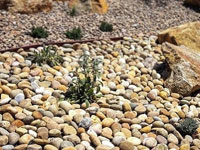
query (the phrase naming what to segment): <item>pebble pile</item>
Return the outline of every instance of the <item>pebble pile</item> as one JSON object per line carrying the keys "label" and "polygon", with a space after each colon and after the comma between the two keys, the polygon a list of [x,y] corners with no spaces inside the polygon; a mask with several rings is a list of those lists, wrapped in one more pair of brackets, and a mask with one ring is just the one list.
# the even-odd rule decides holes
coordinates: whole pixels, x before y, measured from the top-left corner
{"label": "pebble pile", "polygon": [[[200,147],[200,128],[198,128],[196,136],[182,136],[176,128],[176,124],[182,119],[187,117],[198,118],[200,111],[200,95],[193,97],[183,97],[176,93],[172,93],[163,86],[163,80],[160,75],[152,68],[155,63],[161,63],[164,59],[161,52],[161,46],[155,43],[156,37],[153,36],[149,37],[126,37],[120,41],[96,41],[92,43],[80,44],[66,44],[58,48],[66,61],[60,66],[51,67],[45,64],[41,66],[32,63],[26,58],[35,50],[42,50],[41,46],[36,49],[31,48],[29,52],[21,49],[17,52],[5,52],[0,55],[0,91],[1,95],[0,106],[0,149],[5,150],[64,150],[151,150],[165,150],[169,149],[174,150],[198,150]],[[71,104],[67,101],[59,101],[59,99],[68,89],[68,83],[72,81],[74,75],[70,73],[78,64],[77,62],[80,55],[84,51],[89,51],[91,56],[103,58],[103,69],[102,80],[104,85],[101,89],[102,96],[96,103],[92,103],[87,109],[85,104]]]}
{"label": "pebble pile", "polygon": [[[139,34],[141,32],[147,35],[155,35],[159,30],[163,30],[168,28],[174,26],[193,21],[199,21],[200,13],[196,12],[193,10],[184,6],[183,5],[183,0],[124,0],[126,1],[118,0],[108,0],[109,10],[107,14],[103,15],[96,14],[90,13],[85,12],[73,17],[69,15],[70,10],[67,3],[59,2],[54,2],[53,8],[51,12],[47,13],[26,14],[10,13],[4,10],[0,10],[0,50],[5,49],[24,46],[38,43],[53,42],[59,42],[68,41],[71,39],[67,39],[64,33],[68,30],[74,27],[80,26],[84,34],[82,39],[86,40],[91,38],[95,39],[99,38],[103,39],[111,37],[121,37]],[[46,28],[49,33],[48,39],[41,39],[33,38],[26,33],[30,32],[33,26],[42,26]],[[105,21],[112,24],[114,29],[111,33],[102,32],[98,29],[102,21]]]}

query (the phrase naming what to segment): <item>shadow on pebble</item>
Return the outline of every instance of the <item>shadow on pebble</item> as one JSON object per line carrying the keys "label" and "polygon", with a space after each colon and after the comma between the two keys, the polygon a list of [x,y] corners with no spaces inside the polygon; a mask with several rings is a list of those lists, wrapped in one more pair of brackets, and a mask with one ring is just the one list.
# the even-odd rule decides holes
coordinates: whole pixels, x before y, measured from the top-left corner
{"label": "shadow on pebble", "polygon": [[154,69],[157,71],[157,74],[158,72],[165,81],[170,75],[171,73],[171,70],[169,66],[166,61],[160,64],[156,63],[153,68]]}
{"label": "shadow on pebble", "polygon": [[183,3],[183,7],[184,5],[185,7],[190,9],[198,13],[200,13],[200,7],[196,6],[188,5],[190,4]]}

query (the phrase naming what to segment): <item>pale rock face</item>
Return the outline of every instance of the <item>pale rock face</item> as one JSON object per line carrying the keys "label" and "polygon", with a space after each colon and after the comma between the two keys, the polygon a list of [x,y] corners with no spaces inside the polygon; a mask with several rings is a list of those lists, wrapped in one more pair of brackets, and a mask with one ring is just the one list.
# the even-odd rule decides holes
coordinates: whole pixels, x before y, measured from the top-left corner
{"label": "pale rock face", "polygon": [[190,49],[184,46],[180,46],[180,47],[173,45],[169,43],[166,43],[162,45],[162,50],[168,64],[171,71],[170,75],[165,82],[165,86],[171,90],[172,92],[176,92],[180,94],[185,96],[190,94],[200,89],[200,68],[199,70],[200,62],[200,53],[192,49]]}
{"label": "pale rock face", "polygon": [[51,10],[52,8],[52,0],[2,0],[4,1],[0,2],[0,6],[4,7],[3,8],[7,9],[12,12],[25,13],[32,13],[41,12],[39,11],[47,12]]}
{"label": "pale rock face", "polygon": [[75,9],[79,12],[85,11],[89,11],[88,10],[93,12],[95,13],[104,14],[106,13],[108,9],[108,5],[106,0],[70,0],[69,3],[69,7],[72,8],[77,8]]}
{"label": "pale rock face", "polygon": [[[200,52],[200,22],[198,21],[196,22],[191,22],[184,24],[183,24],[179,26],[170,28],[166,30],[162,31],[158,34],[158,41],[160,44],[166,42],[168,42],[179,46],[182,45],[183,45],[191,49],[195,49],[193,50]],[[198,0],[197,0],[199,3],[200,5],[200,1]]]}

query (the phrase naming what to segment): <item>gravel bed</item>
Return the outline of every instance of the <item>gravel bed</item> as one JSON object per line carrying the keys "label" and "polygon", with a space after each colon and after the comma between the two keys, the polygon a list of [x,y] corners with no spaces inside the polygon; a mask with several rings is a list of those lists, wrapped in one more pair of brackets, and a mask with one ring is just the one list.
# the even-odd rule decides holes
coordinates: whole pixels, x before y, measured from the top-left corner
{"label": "gravel bed", "polygon": [[[100,15],[96,14],[88,13],[81,14],[75,17],[72,17],[69,15],[69,11],[67,3],[58,2],[54,4],[53,10],[49,13],[40,13],[27,15],[25,14],[12,14],[3,10],[0,10],[0,49],[4,49],[28,45],[35,43],[39,43],[55,41],[68,41],[64,34],[65,31],[75,26],[79,26],[83,29],[84,35],[83,39],[100,38],[111,37],[130,36],[141,33],[149,35],[154,35],[160,30],[186,22],[199,20],[200,14],[191,9],[184,6],[182,0],[165,0],[161,2],[155,2],[159,0],[151,0],[146,2],[146,0],[128,0],[124,1],[120,0],[108,0],[109,4],[109,12],[105,15]],[[25,33],[29,32],[32,26],[45,26],[50,33],[49,37],[46,39],[34,39]],[[99,30],[98,27],[101,21],[105,20],[111,23],[114,25],[114,31],[111,33],[104,33]]]}

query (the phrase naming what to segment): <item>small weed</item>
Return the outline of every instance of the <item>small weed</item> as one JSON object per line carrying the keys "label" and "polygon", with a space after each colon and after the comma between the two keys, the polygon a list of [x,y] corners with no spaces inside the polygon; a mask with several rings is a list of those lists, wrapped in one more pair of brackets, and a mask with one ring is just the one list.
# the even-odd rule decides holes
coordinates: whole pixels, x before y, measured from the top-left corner
{"label": "small weed", "polygon": [[180,124],[178,128],[181,134],[184,135],[193,135],[191,134],[195,133],[196,129],[198,128],[198,124],[197,121],[192,118],[187,118],[183,120]]}
{"label": "small weed", "polygon": [[98,95],[99,91],[100,91],[100,87],[102,84],[102,82],[98,80],[101,74],[99,64],[101,64],[101,60],[99,59],[91,59],[89,55],[85,53],[80,57],[79,62],[79,66],[74,72],[75,77],[69,85],[69,89],[68,90],[65,94],[65,98],[71,102],[72,103],[76,103],[81,104],[85,102],[87,106],[88,107],[90,103],[94,102],[101,95]]}
{"label": "small weed", "polygon": [[51,66],[59,65],[59,64],[63,62],[63,60],[62,56],[60,56],[57,52],[57,51],[56,47],[52,46],[44,46],[42,51],[40,52],[36,52],[35,50],[33,57],[32,55],[29,59],[34,63],[37,63],[38,65],[47,64]]}
{"label": "small weed", "polygon": [[104,21],[102,22],[101,23],[101,24],[99,28],[102,32],[112,32],[113,30],[113,25],[108,23]]}
{"label": "small weed", "polygon": [[65,34],[67,38],[76,40],[81,39],[83,35],[82,34],[81,28],[80,27],[76,28],[76,27],[71,30],[68,30]]}
{"label": "small weed", "polygon": [[48,36],[48,32],[42,27],[33,27],[31,30],[31,31],[30,35],[34,38],[47,38]]}
{"label": "small weed", "polygon": [[72,17],[77,15],[77,11],[75,7],[74,7],[70,10],[70,14],[69,12],[70,16],[72,16]]}

